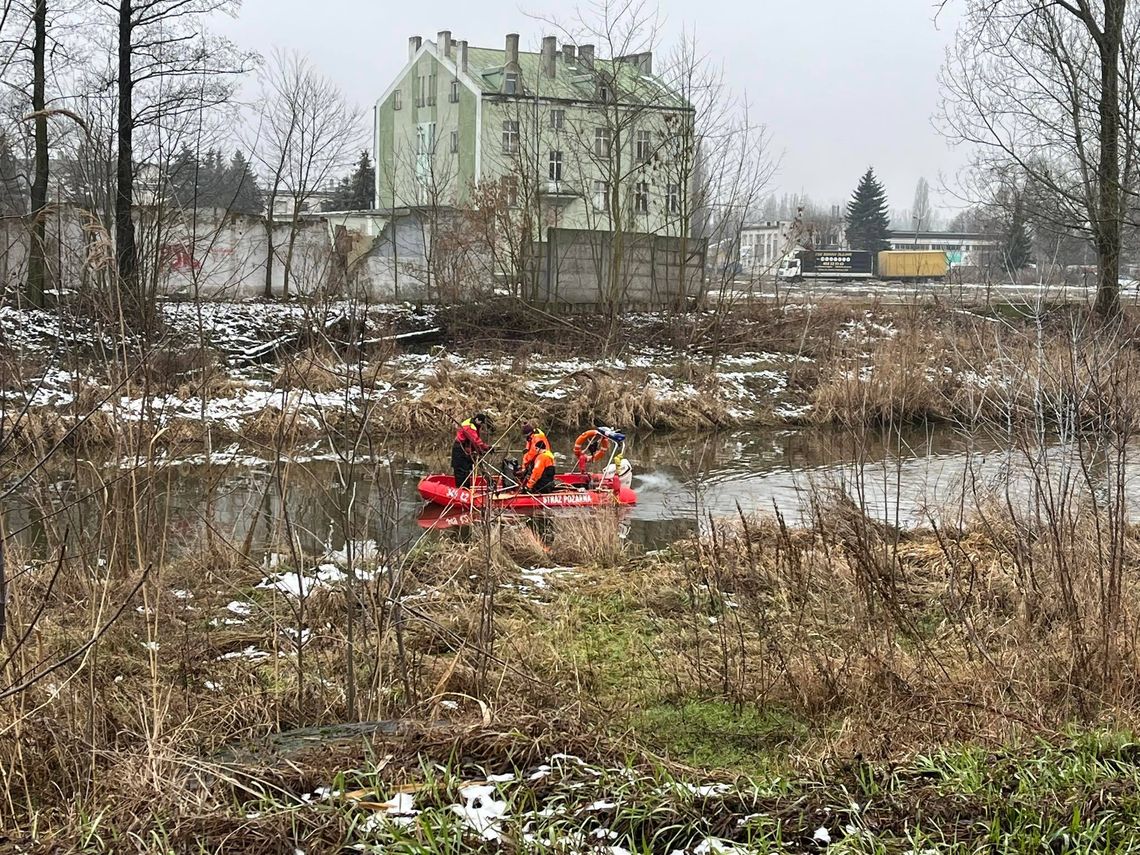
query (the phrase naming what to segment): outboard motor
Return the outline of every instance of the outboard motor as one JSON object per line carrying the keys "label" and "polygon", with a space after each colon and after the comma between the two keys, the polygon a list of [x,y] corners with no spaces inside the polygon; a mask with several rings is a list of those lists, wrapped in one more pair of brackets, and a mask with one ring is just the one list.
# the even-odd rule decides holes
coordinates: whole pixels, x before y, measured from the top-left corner
{"label": "outboard motor", "polygon": [[519,461],[514,458],[503,458],[501,467],[502,479],[501,489],[505,490],[516,488],[520,486],[517,476]]}
{"label": "outboard motor", "polygon": [[627,489],[631,489],[633,476],[632,467],[629,461],[624,458],[619,456],[613,462],[606,466],[603,472],[603,482],[609,481],[616,476],[621,486]]}

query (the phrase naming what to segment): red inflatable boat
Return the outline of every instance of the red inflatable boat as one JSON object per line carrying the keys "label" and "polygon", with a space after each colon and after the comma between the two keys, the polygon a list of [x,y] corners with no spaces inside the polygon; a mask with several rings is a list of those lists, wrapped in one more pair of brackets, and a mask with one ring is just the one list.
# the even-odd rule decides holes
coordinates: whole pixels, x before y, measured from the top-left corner
{"label": "red inflatable boat", "polygon": [[418,484],[419,494],[429,503],[456,509],[468,508],[479,509],[487,507],[520,510],[625,505],[636,504],[637,494],[615,477],[603,480],[598,476],[588,476],[575,473],[555,475],[557,487],[553,492],[538,494],[528,493],[512,487],[504,490],[489,490],[484,479],[478,479],[474,489],[457,488],[452,475],[435,474],[424,477]]}

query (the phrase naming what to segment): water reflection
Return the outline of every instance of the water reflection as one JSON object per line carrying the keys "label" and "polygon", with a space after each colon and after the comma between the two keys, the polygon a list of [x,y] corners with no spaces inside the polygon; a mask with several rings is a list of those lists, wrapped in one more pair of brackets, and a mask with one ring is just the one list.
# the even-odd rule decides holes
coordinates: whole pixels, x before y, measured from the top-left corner
{"label": "water reflection", "polygon": [[[32,545],[46,543],[48,530],[90,531],[106,520],[105,511],[136,513],[142,507],[172,543],[191,543],[205,534],[253,547],[289,540],[307,551],[342,548],[346,539],[376,540],[384,550],[395,550],[445,529],[461,528],[471,520],[442,518],[420,500],[415,485],[425,473],[447,470],[446,448],[392,447],[384,456],[347,464],[328,457],[282,463],[252,460],[247,452],[234,463],[209,465],[199,461],[127,472],[105,461],[71,462],[17,483],[18,473],[9,473],[4,518],[5,533]],[[996,486],[1012,484],[1011,472],[1026,465],[1000,441],[941,428],[870,437],[845,432],[773,429],[691,437],[641,435],[630,440],[627,456],[633,461],[638,504],[628,510],[628,537],[652,549],[689,534],[707,517],[779,511],[791,524],[803,520],[810,492],[825,486],[840,486],[861,501],[874,516],[903,525],[921,524],[930,513]],[[1043,457],[1051,476],[1064,477],[1056,448]],[[1132,501],[1140,496],[1131,473],[1119,479]],[[1105,456],[1098,478],[1116,477]]]}

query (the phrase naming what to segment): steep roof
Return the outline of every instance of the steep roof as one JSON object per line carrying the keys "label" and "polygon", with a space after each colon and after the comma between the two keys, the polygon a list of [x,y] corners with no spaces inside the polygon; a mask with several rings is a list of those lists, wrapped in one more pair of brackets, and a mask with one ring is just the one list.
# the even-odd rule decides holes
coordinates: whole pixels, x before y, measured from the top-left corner
{"label": "steep roof", "polygon": [[[580,101],[597,101],[596,87],[601,76],[617,79],[614,88],[620,103],[646,104],[663,108],[682,109],[690,105],[657,76],[643,73],[634,63],[595,58],[592,70],[579,63],[569,64],[561,52],[555,54],[555,78],[547,78],[542,72],[541,53],[518,51],[521,95]],[[502,49],[468,47],[468,78],[486,94],[501,93],[503,72],[506,61],[506,51]]]}

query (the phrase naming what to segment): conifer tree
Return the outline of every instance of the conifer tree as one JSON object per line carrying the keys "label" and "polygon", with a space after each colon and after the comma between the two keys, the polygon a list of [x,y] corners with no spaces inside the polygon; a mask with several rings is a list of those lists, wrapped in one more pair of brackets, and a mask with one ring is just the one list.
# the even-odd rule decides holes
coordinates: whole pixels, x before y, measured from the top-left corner
{"label": "conifer tree", "polygon": [[889,248],[889,222],[888,207],[884,189],[874,175],[873,168],[869,168],[862,177],[847,207],[846,220],[846,235],[849,246],[853,249],[877,252]]}
{"label": "conifer tree", "polygon": [[336,184],[332,197],[321,206],[324,211],[370,210],[373,205],[375,171],[368,150],[364,148],[361,152],[356,168],[350,175],[342,177]]}
{"label": "conifer tree", "polygon": [[1031,241],[1027,230],[1026,219],[1020,197],[1018,196],[1010,213],[1003,246],[1003,266],[1007,273],[1012,275],[1021,270],[1033,262]]}
{"label": "conifer tree", "polygon": [[225,171],[224,184],[228,208],[232,213],[251,214],[261,214],[263,209],[263,192],[247,160],[240,151],[236,151]]}

